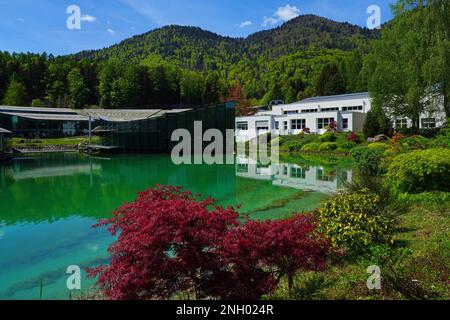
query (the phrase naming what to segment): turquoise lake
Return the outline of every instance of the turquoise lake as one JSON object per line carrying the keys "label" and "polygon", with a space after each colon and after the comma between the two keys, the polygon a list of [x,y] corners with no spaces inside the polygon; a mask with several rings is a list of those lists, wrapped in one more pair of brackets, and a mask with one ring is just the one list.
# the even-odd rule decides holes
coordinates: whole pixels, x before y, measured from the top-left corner
{"label": "turquoise lake", "polygon": [[[69,265],[77,265],[83,270],[87,267],[108,263],[108,247],[115,239],[103,228],[92,228],[99,219],[109,217],[113,211],[125,202],[134,200],[138,192],[159,184],[182,186],[196,193],[215,198],[222,205],[241,205],[239,212],[248,214],[249,218],[259,220],[287,218],[295,212],[300,213],[315,209],[342,186],[342,180],[352,180],[352,170],[346,165],[337,165],[333,162],[324,164],[311,161],[280,161],[280,163],[263,166],[246,158],[238,158],[235,165],[174,165],[168,155],[135,155],[104,157],[91,157],[74,153],[29,156],[15,159],[10,163],[0,165],[0,299],[68,299],[71,295],[66,285],[67,277],[66,270]],[[82,277],[82,291],[92,287],[93,281]]]}

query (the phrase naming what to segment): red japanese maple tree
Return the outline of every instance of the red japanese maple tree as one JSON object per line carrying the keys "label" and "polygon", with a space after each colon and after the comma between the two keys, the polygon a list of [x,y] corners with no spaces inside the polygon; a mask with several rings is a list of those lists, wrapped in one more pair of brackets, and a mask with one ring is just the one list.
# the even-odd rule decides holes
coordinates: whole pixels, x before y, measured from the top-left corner
{"label": "red japanese maple tree", "polygon": [[199,200],[189,192],[174,187],[158,186],[140,193],[135,202],[126,204],[116,211],[112,219],[100,223],[110,225],[109,230],[114,235],[120,230],[117,242],[109,248],[112,257],[109,266],[101,266],[89,272],[91,276],[99,275],[98,284],[106,296],[112,299],[140,299],[167,298],[180,291],[194,289],[197,298],[203,298],[209,294],[208,290],[226,270],[226,264],[222,259],[220,248],[223,237],[229,229],[237,224],[237,214],[234,210],[216,207],[212,210],[208,210],[213,203],[211,199]]}
{"label": "red japanese maple tree", "polygon": [[313,222],[309,216],[298,216],[289,220],[268,222],[247,222],[242,225],[238,224],[238,215],[234,209],[215,206],[212,199],[199,200],[199,197],[178,187],[158,186],[140,193],[135,202],[126,204],[117,210],[112,219],[100,221],[99,225],[109,225],[110,232],[114,235],[118,234],[118,240],[110,246],[111,260],[109,265],[89,270],[89,276],[98,278],[97,284],[105,295],[111,299],[159,299],[169,298],[180,292],[194,292],[197,299],[208,298],[235,299],[257,299],[274,289],[282,276],[287,275],[291,285],[294,272],[300,269],[313,270],[324,268],[328,253],[328,243],[315,235]]}
{"label": "red japanese maple tree", "polygon": [[270,274],[266,287],[266,292],[270,292],[283,276],[287,276],[289,289],[293,287],[293,277],[298,270],[320,270],[325,268],[328,256],[331,252],[329,242],[315,234],[315,225],[312,215],[296,215],[292,219],[261,222],[252,221],[229,233],[226,239],[226,246],[228,257],[236,267],[236,273],[240,273],[243,268],[246,272],[249,268],[255,270],[254,274],[260,274],[261,271],[265,271],[266,275]]}

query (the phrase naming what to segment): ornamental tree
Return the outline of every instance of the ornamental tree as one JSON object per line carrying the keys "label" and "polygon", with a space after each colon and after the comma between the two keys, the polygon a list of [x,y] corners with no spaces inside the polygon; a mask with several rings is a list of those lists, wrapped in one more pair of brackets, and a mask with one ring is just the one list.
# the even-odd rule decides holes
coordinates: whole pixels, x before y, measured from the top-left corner
{"label": "ornamental tree", "polygon": [[[251,221],[229,233],[225,241],[225,248],[228,259],[233,262],[235,275],[241,279],[246,279],[249,269],[254,270],[249,274],[256,275],[266,274],[268,286],[277,284],[283,276],[287,276],[289,289],[292,290],[294,274],[300,270],[320,270],[325,268],[328,256],[331,252],[329,242],[320,237],[314,232],[316,228],[312,216],[298,215],[290,219],[262,222]],[[255,278],[254,285],[258,285]]]}
{"label": "ornamental tree", "polygon": [[315,232],[315,224],[310,216],[298,216],[288,220],[263,222],[247,221],[241,226],[238,222],[238,215],[234,209],[215,206],[212,199],[201,200],[187,191],[183,191],[178,187],[159,186],[140,193],[135,202],[126,204],[116,211],[113,218],[101,221],[98,225],[109,225],[109,231],[114,235],[118,234],[118,240],[108,248],[112,256],[109,266],[101,266],[88,272],[91,277],[99,276],[97,284],[109,299],[167,299],[181,292],[194,292],[197,299],[213,298],[228,299],[258,299],[274,290],[281,278],[286,275],[291,289],[294,274],[299,270],[311,270],[322,269],[325,265],[329,250],[328,242],[318,237]]}
{"label": "ornamental tree", "polygon": [[227,277],[226,263],[222,257],[220,247],[224,236],[230,228],[237,225],[238,214],[231,208],[227,209],[219,207],[209,208],[214,204],[212,199],[199,200],[189,192],[174,187],[158,186],[140,193],[135,202],[126,204],[117,210],[112,219],[102,221],[99,225],[109,225],[109,230],[114,236],[120,231],[117,242],[110,246],[109,251],[112,256],[109,266],[102,266],[89,271],[90,276],[99,276],[97,284],[109,299],[141,299],[168,298],[181,291],[194,291],[197,299],[202,299],[214,293],[214,289],[221,280]]}

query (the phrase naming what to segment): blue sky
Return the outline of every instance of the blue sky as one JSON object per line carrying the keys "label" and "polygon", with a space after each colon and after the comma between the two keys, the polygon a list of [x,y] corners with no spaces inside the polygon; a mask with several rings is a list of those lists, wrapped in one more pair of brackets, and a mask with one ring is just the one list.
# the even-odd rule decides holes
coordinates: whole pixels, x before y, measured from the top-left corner
{"label": "blue sky", "polygon": [[[274,27],[300,14],[314,14],[338,21],[345,21],[365,27],[368,16],[366,12],[369,5],[378,5],[381,9],[382,23],[392,18],[389,5],[394,0],[231,0],[90,0],[0,0],[0,50],[14,52],[45,52],[57,55],[77,52],[86,49],[97,49],[109,46],[133,35],[140,34],[165,25],[174,24],[198,26],[225,36],[244,37],[255,32]],[[65,22],[69,16],[65,11],[69,5],[77,5],[81,10],[81,30],[68,30]]]}

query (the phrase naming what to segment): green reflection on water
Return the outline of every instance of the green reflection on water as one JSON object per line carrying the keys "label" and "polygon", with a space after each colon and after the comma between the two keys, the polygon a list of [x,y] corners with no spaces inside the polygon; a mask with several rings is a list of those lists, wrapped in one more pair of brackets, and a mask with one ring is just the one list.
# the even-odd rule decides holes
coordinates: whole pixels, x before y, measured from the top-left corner
{"label": "green reflection on water", "polygon": [[[109,158],[93,158],[77,154],[54,154],[16,159],[10,164],[0,166],[0,299],[38,299],[41,281],[44,287],[43,299],[66,299],[70,296],[65,284],[67,277],[65,270],[70,265],[78,265],[83,268],[108,262],[107,246],[114,240],[104,229],[93,229],[92,225],[100,218],[108,218],[112,211],[127,201],[134,201],[138,192],[158,184],[183,186],[193,192],[213,197],[222,205],[241,205],[240,212],[249,214],[250,219],[276,219],[288,217],[294,212],[306,212],[319,206],[339,184],[338,177],[344,174],[347,179],[349,173],[346,169],[320,165],[316,166],[302,160],[263,167],[241,158],[236,165],[174,165],[167,155],[151,155],[117,156]],[[93,284],[84,277],[82,282],[84,290]]]}

